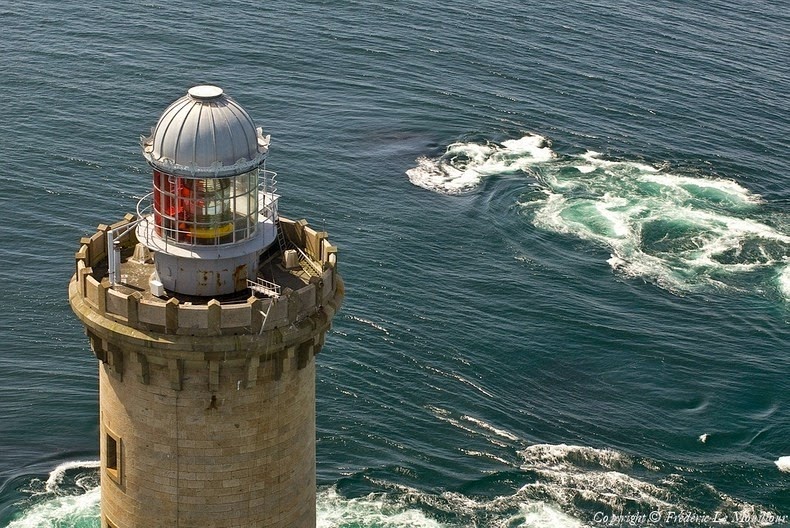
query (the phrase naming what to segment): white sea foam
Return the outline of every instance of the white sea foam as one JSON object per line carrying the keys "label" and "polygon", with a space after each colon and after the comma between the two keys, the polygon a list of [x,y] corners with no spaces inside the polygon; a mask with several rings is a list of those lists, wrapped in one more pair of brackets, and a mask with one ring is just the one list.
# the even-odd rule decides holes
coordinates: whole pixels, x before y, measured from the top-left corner
{"label": "white sea foam", "polygon": [[554,157],[554,153],[546,144],[546,139],[538,135],[528,135],[518,139],[504,141],[500,144],[490,143],[458,142],[449,145],[443,155],[437,158],[420,157],[416,160],[417,166],[405,171],[410,181],[415,185],[446,194],[457,194],[469,191],[478,186],[484,177],[500,174],[522,171],[535,164],[548,161]]}
{"label": "white sea foam", "polygon": [[59,465],[51,471],[45,485],[45,491],[48,493],[58,493],[66,472],[70,470],[83,468],[88,469],[100,468],[100,461],[96,460],[90,460],[88,461],[72,461],[63,463]]}
{"label": "white sea foam", "polygon": [[100,487],[95,487],[81,494],[60,496],[38,503],[27,509],[21,517],[8,524],[8,528],[53,528],[67,526],[76,526],[81,519],[99,518]]}
{"label": "white sea foam", "polygon": [[[481,431],[465,425],[458,419],[452,417],[449,411],[433,406],[428,406],[428,408],[436,418],[457,428],[471,435],[481,435]],[[483,435],[489,442],[499,447],[506,447],[506,444],[490,436]]]}
{"label": "white sea foam", "polygon": [[771,526],[784,525],[786,518],[781,516],[776,512],[767,508],[746,502],[714,489],[712,489],[721,502],[716,510],[717,517],[729,519],[739,526],[757,527],[758,526]]}
{"label": "white sea foam", "polygon": [[[347,499],[341,496],[332,488],[318,493],[317,500],[317,526],[321,528],[330,528],[350,526],[385,528],[440,528],[446,525],[432,519],[419,509],[409,506],[406,501],[388,499],[382,495],[371,495],[363,498]],[[24,512],[22,517],[9,523],[8,528],[51,528],[82,525],[91,520],[99,518],[100,487],[95,487],[81,494],[60,496],[35,504]]]}
{"label": "white sea foam", "polygon": [[[589,511],[591,504],[597,504],[608,511],[619,513],[648,509],[681,510],[688,507],[668,490],[624,474],[636,463],[631,457],[614,450],[562,444],[537,444],[522,450],[523,469],[539,476],[510,495],[491,498],[473,498],[457,492],[432,493],[385,481],[373,481],[374,485],[388,490],[354,498],[343,497],[335,487],[319,490],[317,497],[317,526],[321,528],[340,528],[350,526],[377,528],[432,528],[476,526],[534,528],[538,527],[579,528],[585,524],[574,516],[580,502],[585,504],[584,511]],[[9,524],[8,528],[42,528],[81,525],[94,522],[99,516],[100,488],[95,486],[74,495],[74,485],[65,482],[66,474],[71,478],[76,469],[96,469],[98,461],[66,463],[53,470],[47,483],[53,494],[52,498],[33,504],[20,517]],[[757,506],[738,500],[711,488],[711,493],[721,501],[717,511],[730,518],[761,519],[774,514]],[[790,471],[790,457],[784,456],[775,461],[781,471]],[[490,425],[464,415],[463,419],[489,431]],[[435,414],[449,416],[446,410],[435,408]]]}
{"label": "white sea foam", "polygon": [[728,288],[737,290],[743,276],[762,270],[776,270],[776,285],[767,289],[779,292],[785,300],[790,300],[790,272],[786,269],[790,254],[790,235],[772,224],[783,225],[786,221],[767,223],[759,217],[762,198],[734,180],[673,173],[641,162],[604,159],[598,152],[590,151],[578,156],[558,156],[548,147],[545,137],[529,135],[497,143],[460,142],[449,145],[443,155],[437,158],[422,157],[407,173],[413,184],[442,193],[455,194],[471,191],[487,176],[528,170],[535,175],[539,188],[522,203],[537,227],[591,241],[610,250],[609,266],[624,276],[643,278],[673,292]]}
{"label": "white sea foam", "polygon": [[[736,275],[776,266],[786,260],[790,251],[790,236],[753,216],[761,198],[732,180],[670,174],[641,163],[602,160],[597,153],[589,152],[576,159],[558,159],[540,168],[539,179],[545,193],[533,193],[522,205],[532,213],[533,223],[542,229],[570,235],[608,247],[611,253],[608,262],[612,269],[627,276],[644,278],[672,291],[686,291],[704,287],[734,287]],[[787,296],[780,277],[780,290]]]}
{"label": "white sea foam", "polygon": [[496,525],[505,528],[542,528],[546,527],[557,528],[583,528],[585,525],[580,521],[564,513],[555,507],[540,501],[530,501],[521,505],[518,513]]}
{"label": "white sea foam", "polygon": [[508,461],[503,458],[491,453],[483,451],[469,450],[470,449],[459,448],[459,451],[467,455],[471,456],[485,459],[492,460],[507,466],[512,466],[511,462]]}
{"label": "white sea foam", "polygon": [[388,335],[389,335],[389,331],[385,327],[370,320],[365,318],[359,317],[352,315],[345,315],[346,318],[367,325]]}
{"label": "white sea foam", "polygon": [[619,513],[631,510],[636,506],[647,509],[669,508],[673,506],[668,491],[651,483],[640,480],[625,473],[632,467],[634,462],[629,456],[610,449],[598,449],[586,446],[540,444],[527,447],[521,453],[523,460],[522,469],[536,473],[541,477],[523,487],[521,491],[525,496],[548,497],[564,511],[572,512],[580,500],[588,504],[594,503],[603,509]]}
{"label": "white sea foam", "polygon": [[[479,526],[510,528],[579,528],[584,525],[572,516],[561,511],[556,505],[524,496],[522,492],[488,499],[474,498],[455,492],[446,492],[439,494],[426,493],[411,487],[384,482],[380,482],[389,492],[372,494],[359,498],[343,498],[334,487],[318,492],[318,527],[323,528],[335,528],[351,526],[378,528],[423,527],[458,527]],[[454,519],[450,524],[432,518],[424,511],[439,512],[443,518],[450,517]]]}
{"label": "white sea foam", "polygon": [[[453,417],[449,411],[435,406],[427,406],[426,408],[438,419],[455,427],[471,435],[483,437],[488,442],[498,447],[509,447],[514,442],[518,441],[518,437],[502,429],[496,428],[484,421],[465,415],[458,418]],[[485,455],[490,458],[495,458],[494,454]],[[503,442],[503,438],[511,442]],[[468,425],[472,423],[475,427]]]}
{"label": "white sea foam", "polygon": [[[625,454],[609,449],[600,449],[584,446],[541,444],[531,446],[522,451],[523,461],[522,469],[535,473],[540,477],[522,487],[519,493],[523,498],[538,497],[549,500],[567,514],[575,512],[579,503],[585,504],[584,511],[588,512],[597,508],[619,514],[625,514],[637,511],[692,511],[694,507],[686,502],[685,495],[686,480],[679,474],[670,475],[656,484],[627,475],[635,464],[649,471],[660,471],[650,461],[637,461]],[[716,512],[729,519],[755,519],[776,518],[776,513],[759,506],[732,497],[709,485],[705,485],[711,498],[717,500]],[[783,457],[789,466],[790,457]],[[750,520],[743,526],[753,526]]]}
{"label": "white sea foam", "polygon": [[596,170],[596,166],[592,165],[574,165],[573,167],[583,174],[586,174],[592,172]]}
{"label": "white sea foam", "polygon": [[588,467],[593,467],[604,470],[622,470],[631,468],[633,464],[631,457],[610,449],[601,449],[585,446],[561,444],[535,444],[528,447],[521,452],[524,462],[524,467],[533,468],[553,468],[566,467],[573,464]]}
{"label": "white sea foam", "polygon": [[490,392],[483,388],[479,385],[456,373],[450,373],[450,377],[473,388],[482,394],[490,398],[494,398],[494,395]]}
{"label": "white sea foam", "polygon": [[506,153],[517,155],[527,155],[533,161],[548,161],[554,157],[553,151],[547,146],[545,137],[538,135],[528,135],[518,139],[502,141],[502,146],[506,148]]}
{"label": "white sea foam", "polygon": [[412,527],[438,528],[446,525],[432,519],[421,511],[397,500],[389,500],[383,494],[372,494],[365,497],[348,499],[339,495],[334,487],[317,493],[317,528],[337,528],[347,526],[352,526],[389,528]]}
{"label": "white sea foam", "polygon": [[739,205],[752,205],[761,203],[762,199],[734,181],[719,178],[713,179],[676,175],[668,173],[647,173],[643,177],[644,182],[651,182],[661,185],[666,192],[673,192],[688,198],[701,194],[705,198],[713,202],[721,202]]}
{"label": "white sea foam", "polygon": [[518,437],[507,431],[503,429],[497,428],[491,425],[483,420],[479,419],[466,415],[461,418],[475,424],[482,428],[487,430],[497,435],[512,441],[517,441]]}
{"label": "white sea foam", "polygon": [[[347,498],[340,495],[335,487],[321,490],[317,493],[317,527],[322,528],[342,528],[350,526],[365,528],[457,528],[469,526],[487,526],[507,528],[542,528],[548,526],[554,528],[580,528],[583,524],[554,505],[527,497],[520,492],[510,496],[497,497],[493,499],[474,499],[458,493],[447,492],[440,494],[428,493],[406,486],[380,482],[389,492],[372,493],[358,498]],[[67,526],[92,525],[99,520],[100,487],[94,487],[80,494],[60,496],[35,504],[27,509],[21,517],[9,523],[8,528],[53,528]],[[434,518],[435,511],[458,520],[449,524]]]}
{"label": "white sea foam", "polygon": [[[790,302],[790,264],[786,264],[782,269],[777,276],[777,280],[779,289],[783,296],[786,301]],[[790,261],[790,256],[784,260],[786,261]]]}
{"label": "white sea foam", "polygon": [[597,168],[624,170],[634,170],[645,173],[653,173],[658,172],[658,168],[646,164],[630,161],[624,161],[608,160],[601,157],[601,153],[594,151],[588,151],[579,157],[584,160],[590,165]]}
{"label": "white sea foam", "polygon": [[790,456],[784,456],[779,458],[774,462],[780,471],[790,473]]}
{"label": "white sea foam", "polygon": [[98,460],[68,461],[59,465],[50,472],[45,482],[35,479],[27,490],[33,503],[20,517],[9,524],[8,528],[23,528],[32,527],[41,528],[79,525],[82,519],[98,518],[100,490],[98,486],[99,479],[95,469],[101,466]]}

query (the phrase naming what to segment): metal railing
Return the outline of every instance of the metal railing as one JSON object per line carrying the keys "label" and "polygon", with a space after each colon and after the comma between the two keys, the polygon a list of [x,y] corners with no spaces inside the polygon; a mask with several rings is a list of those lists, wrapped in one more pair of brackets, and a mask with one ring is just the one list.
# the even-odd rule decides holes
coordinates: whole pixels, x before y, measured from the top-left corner
{"label": "metal railing", "polygon": [[[154,193],[150,192],[139,199],[137,203],[136,210],[137,216],[138,218],[136,222],[138,224],[143,224],[142,234],[143,232],[147,238],[144,242],[146,246],[151,247],[151,244],[147,237],[154,230],[147,227],[149,220],[153,215],[153,202],[152,197]],[[163,240],[165,244],[165,248],[167,248],[168,242],[166,238]],[[137,235],[141,234],[139,231]]]}
{"label": "metal railing", "polygon": [[[277,182],[276,178],[277,172],[260,169],[260,177],[258,185],[258,217],[260,222],[270,220],[276,224],[278,216],[278,207],[279,197],[276,193]],[[154,212],[153,191],[139,199],[136,208],[139,223],[151,222]],[[187,245],[194,246],[194,243],[182,242],[177,242],[172,238],[182,232],[177,229],[161,227],[162,233],[159,237],[164,244],[165,249],[172,243],[180,246]],[[146,226],[144,230],[147,236],[157,230]]]}
{"label": "metal railing", "polygon": [[276,221],[278,213],[278,200],[279,196],[276,194],[277,190],[277,172],[261,169],[259,171],[259,213],[266,220],[270,219]]}
{"label": "metal railing", "polygon": [[106,234],[108,266],[108,279],[111,286],[115,285],[122,282],[121,267],[121,249],[120,245],[121,239],[127,235],[141,220],[139,214],[137,219],[129,223],[114,229],[109,229]]}
{"label": "metal railing", "polygon": [[281,293],[281,286],[275,283],[259,278],[254,279],[247,279],[247,287],[254,292],[263,294],[269,297],[278,298]]}
{"label": "metal railing", "polygon": [[299,261],[303,270],[309,275],[313,276],[320,277],[323,271],[323,269],[318,265],[300,248],[296,245],[292,245],[292,248],[296,250],[299,256]]}

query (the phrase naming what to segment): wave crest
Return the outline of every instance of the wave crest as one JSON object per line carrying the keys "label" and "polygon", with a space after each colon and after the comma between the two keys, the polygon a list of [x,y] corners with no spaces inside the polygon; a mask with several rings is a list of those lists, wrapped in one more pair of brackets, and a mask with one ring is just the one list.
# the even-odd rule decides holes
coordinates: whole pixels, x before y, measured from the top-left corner
{"label": "wave crest", "polygon": [[773,268],[781,264],[790,252],[790,236],[756,218],[761,198],[733,181],[717,178],[704,178],[670,174],[640,163],[600,160],[594,152],[583,155],[584,164],[571,159],[545,169],[538,175],[544,193],[530,196],[520,204],[532,213],[533,223],[542,229],[570,235],[608,247],[611,252],[608,262],[612,269],[626,276],[643,278],[673,292],[692,291],[699,288],[738,288],[738,279],[747,272]]}
{"label": "wave crest", "polygon": [[524,171],[536,163],[545,162],[554,157],[554,153],[547,144],[546,138],[538,135],[528,135],[518,139],[505,141],[500,144],[489,142],[482,144],[471,142],[458,142],[450,144],[443,155],[437,158],[420,157],[416,160],[417,166],[406,171],[410,181],[415,185],[446,194],[460,194],[471,190],[478,186],[484,177],[494,175]]}
{"label": "wave crest", "polygon": [[[524,171],[534,175],[537,187],[525,193],[520,204],[536,227],[551,232],[568,235],[609,248],[610,256],[607,262],[613,270],[624,276],[642,278],[674,293],[711,289],[753,289],[772,292],[790,301],[790,235],[782,228],[788,224],[786,216],[771,218],[761,208],[762,198],[731,179],[677,174],[640,162],[608,160],[592,150],[580,155],[559,156],[549,148],[546,138],[538,135],[528,135],[518,139],[496,143],[452,143],[440,158],[419,158],[415,167],[406,172],[413,184],[445,194],[457,194],[475,189],[486,176]],[[754,277],[762,281],[764,276],[772,276],[773,286],[754,285]]]}
{"label": "wave crest", "polygon": [[99,478],[96,469],[101,465],[97,459],[87,461],[71,461],[60,464],[51,471],[46,481],[34,479],[27,490],[30,494],[29,504],[21,516],[8,524],[8,528],[41,528],[69,526],[93,526],[98,524],[100,495]]}

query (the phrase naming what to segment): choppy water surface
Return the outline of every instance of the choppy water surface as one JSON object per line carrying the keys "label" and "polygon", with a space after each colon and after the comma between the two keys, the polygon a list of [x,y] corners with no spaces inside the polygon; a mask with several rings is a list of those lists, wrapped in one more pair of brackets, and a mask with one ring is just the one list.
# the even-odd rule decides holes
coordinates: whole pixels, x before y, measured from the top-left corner
{"label": "choppy water surface", "polygon": [[766,526],[790,526],[790,359],[790,199],[787,188],[790,74],[785,5],[723,2],[599,4],[594,2],[529,4],[400,2],[276,2],[261,5],[243,0],[222,4],[17,2],[0,6],[0,60],[3,216],[0,335],[0,527],[99,527],[96,364],[65,297],[77,241],[95,226],[131,211],[151,182],[137,142],[167,105],[195,83],[217,83],[243,105],[273,139],[268,167],[279,172],[284,215],[307,218],[337,242],[348,295],[318,362],[318,524],[322,527]]}

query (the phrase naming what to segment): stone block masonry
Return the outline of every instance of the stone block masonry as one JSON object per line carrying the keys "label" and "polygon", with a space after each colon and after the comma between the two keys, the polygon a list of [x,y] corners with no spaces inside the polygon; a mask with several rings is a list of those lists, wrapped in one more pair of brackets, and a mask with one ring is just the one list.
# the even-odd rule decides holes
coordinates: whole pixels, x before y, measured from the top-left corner
{"label": "stone block masonry", "polygon": [[[249,298],[239,302],[183,302],[175,297],[160,299],[143,293],[110,286],[106,278],[106,226],[101,226],[93,236],[83,239],[75,257],[75,274],[68,288],[71,306],[86,328],[92,350],[99,360],[102,526],[122,528],[159,527],[309,527],[315,527],[315,359],[343,297],[343,284],[336,267],[336,249],[328,242],[326,233],[313,231],[305,223],[284,221],[289,237],[309,257],[320,275],[304,280],[301,287],[286,290],[278,299]],[[124,247],[133,247],[135,240],[123,240]]]}

